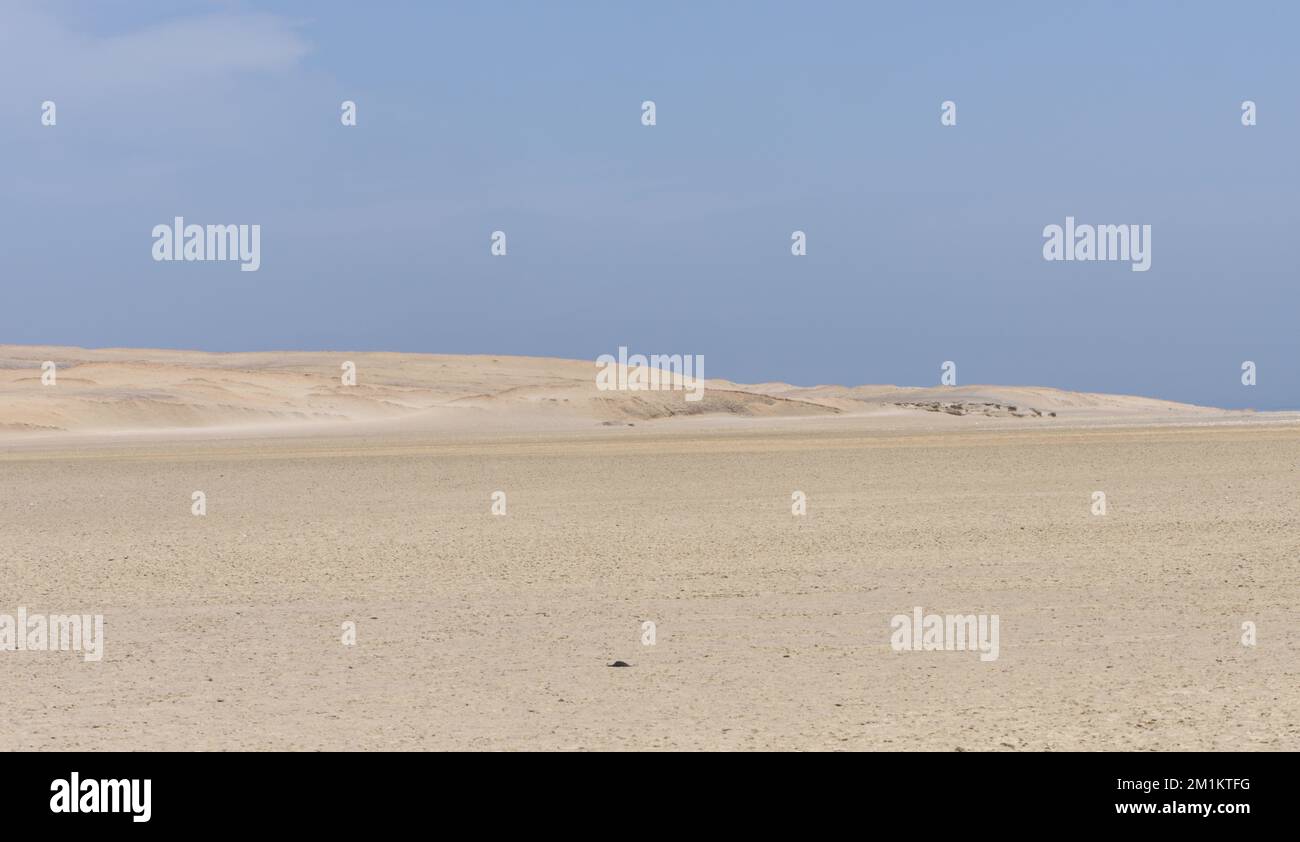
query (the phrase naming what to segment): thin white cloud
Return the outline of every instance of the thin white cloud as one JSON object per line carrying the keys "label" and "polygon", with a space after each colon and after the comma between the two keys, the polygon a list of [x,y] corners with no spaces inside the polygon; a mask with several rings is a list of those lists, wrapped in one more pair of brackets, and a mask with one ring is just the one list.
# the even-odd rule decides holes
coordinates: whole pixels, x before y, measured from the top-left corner
{"label": "thin white cloud", "polygon": [[165,20],[127,33],[102,35],[77,31],[62,21],[48,8],[8,1],[0,4],[0,90],[9,95],[22,94],[25,100],[37,89],[71,99],[184,89],[196,83],[230,79],[246,73],[275,73],[294,68],[312,49],[293,20],[266,13],[225,13]]}

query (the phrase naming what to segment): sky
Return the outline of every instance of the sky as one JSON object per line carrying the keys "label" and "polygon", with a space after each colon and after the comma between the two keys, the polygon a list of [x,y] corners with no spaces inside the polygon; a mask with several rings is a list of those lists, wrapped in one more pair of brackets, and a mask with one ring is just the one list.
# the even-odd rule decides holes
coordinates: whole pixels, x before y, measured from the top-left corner
{"label": "sky", "polygon": [[[1054,11],[1042,3],[418,2],[3,2],[0,16],[0,343],[239,350],[370,350],[538,355],[594,360],[607,352],[703,354],[707,376],[746,382],[937,385],[944,361],[956,362],[959,384],[1016,384],[1142,395],[1228,407],[1300,410],[1300,295],[1296,253],[1300,172],[1300,56],[1295,3],[1080,2]],[[235,263],[154,261],[152,229],[178,216],[190,223],[261,225],[261,269],[243,273]],[[1070,216],[1080,223],[1151,225],[1151,269],[1134,273],[1127,262],[1046,262],[1043,229]],[[342,101],[357,103],[357,126],[341,125]],[[507,233],[507,255],[491,255],[492,231]],[[1256,102],[1257,125],[1242,126],[1242,101]],[[794,230],[807,233],[807,255],[790,253]],[[956,125],[940,125],[942,102],[956,103]],[[57,125],[42,125],[42,102],[56,102]],[[1256,363],[1257,385],[1242,385],[1241,364]],[[655,101],[656,125],[641,124],[644,100]]]}

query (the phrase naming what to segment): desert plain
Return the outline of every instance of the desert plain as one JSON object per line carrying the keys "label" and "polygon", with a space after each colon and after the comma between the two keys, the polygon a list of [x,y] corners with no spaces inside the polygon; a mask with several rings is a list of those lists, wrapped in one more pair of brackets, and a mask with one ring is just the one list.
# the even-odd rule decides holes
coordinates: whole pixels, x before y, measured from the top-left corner
{"label": "desert plain", "polygon": [[[686,402],[681,391],[598,391],[591,360],[321,352],[223,353],[0,345],[0,610],[104,615],[103,660],[63,651],[0,651],[0,749],[318,750],[413,749],[1298,750],[1300,736],[1300,414],[1218,410],[1154,400],[1023,387],[788,386],[707,380],[702,401]],[[999,655],[990,662],[971,651],[894,651],[890,617],[914,611],[999,616]],[[792,514],[794,492],[802,492],[807,513]]]}

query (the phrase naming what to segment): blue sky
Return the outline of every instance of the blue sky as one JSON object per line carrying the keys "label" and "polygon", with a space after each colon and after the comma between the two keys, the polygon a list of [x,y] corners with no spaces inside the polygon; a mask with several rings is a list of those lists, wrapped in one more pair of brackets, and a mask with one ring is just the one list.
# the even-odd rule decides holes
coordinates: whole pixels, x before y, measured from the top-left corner
{"label": "blue sky", "polygon": [[[694,3],[75,3],[7,1],[0,5],[0,239],[0,342],[244,350],[311,349],[520,354],[594,359],[624,344],[639,352],[705,354],[708,375],[743,381],[935,384],[942,361],[956,360],[961,383],[1037,384],[1257,408],[1300,408],[1300,296],[1295,248],[1300,180],[1300,60],[1292,42],[1300,17],[1291,4],[1081,3],[1057,12],[1038,4]],[[153,262],[151,229],[181,214],[193,222],[261,224],[262,268],[245,274],[233,264]],[[1152,269],[1136,274],[1124,263],[1046,263],[1041,229],[1070,215],[1082,222],[1152,225]],[[489,255],[491,231],[508,233],[509,255]],[[339,103],[357,102],[359,126],[340,125]],[[808,256],[790,255],[790,233],[808,232]],[[1240,385],[1241,361],[1258,363],[1259,385]],[[40,125],[40,102],[57,102],[58,126]],[[1240,125],[1243,99],[1258,103],[1258,126]],[[957,102],[958,125],[940,126],[941,101]],[[640,125],[640,103],[657,102],[657,126]]]}

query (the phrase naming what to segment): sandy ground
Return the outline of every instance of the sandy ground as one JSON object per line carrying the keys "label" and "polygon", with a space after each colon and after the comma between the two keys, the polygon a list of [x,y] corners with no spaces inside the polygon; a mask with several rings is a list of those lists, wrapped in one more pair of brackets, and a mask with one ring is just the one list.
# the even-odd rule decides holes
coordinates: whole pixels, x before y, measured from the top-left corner
{"label": "sandy ground", "polygon": [[[457,370],[440,391],[389,376],[406,403],[387,418],[371,407],[318,428],[284,392],[265,395],[267,380],[333,376],[334,361],[307,360],[320,374],[254,365],[244,358],[198,377],[261,407],[231,432],[234,400],[177,399],[175,360],[129,371],[108,362],[56,407],[41,404],[27,358],[0,372],[0,512],[0,611],[103,613],[107,624],[103,661],[86,663],[77,652],[0,652],[5,701],[0,749],[1300,749],[1300,426],[1293,417],[1223,413],[1037,390],[994,396],[1059,408],[1057,418],[967,415],[893,407],[894,387],[744,387],[721,409],[685,419],[588,392],[591,365],[538,361],[432,358],[410,364]],[[893,652],[889,618],[917,607],[940,613],[1000,615],[1000,657],[986,663],[974,652]],[[140,399],[188,406],[153,427]],[[192,491],[207,494],[207,516],[191,515]],[[792,491],[807,494],[807,516],[791,515]],[[1258,645],[1242,646],[1242,622],[1257,623]],[[521,382],[502,387],[492,365],[506,365]],[[507,515],[491,514],[494,490],[507,493]],[[1107,493],[1107,515],[1090,513],[1095,490]],[[343,622],[357,623],[356,645],[341,644]],[[642,645],[642,622],[656,623],[655,645]]]}

